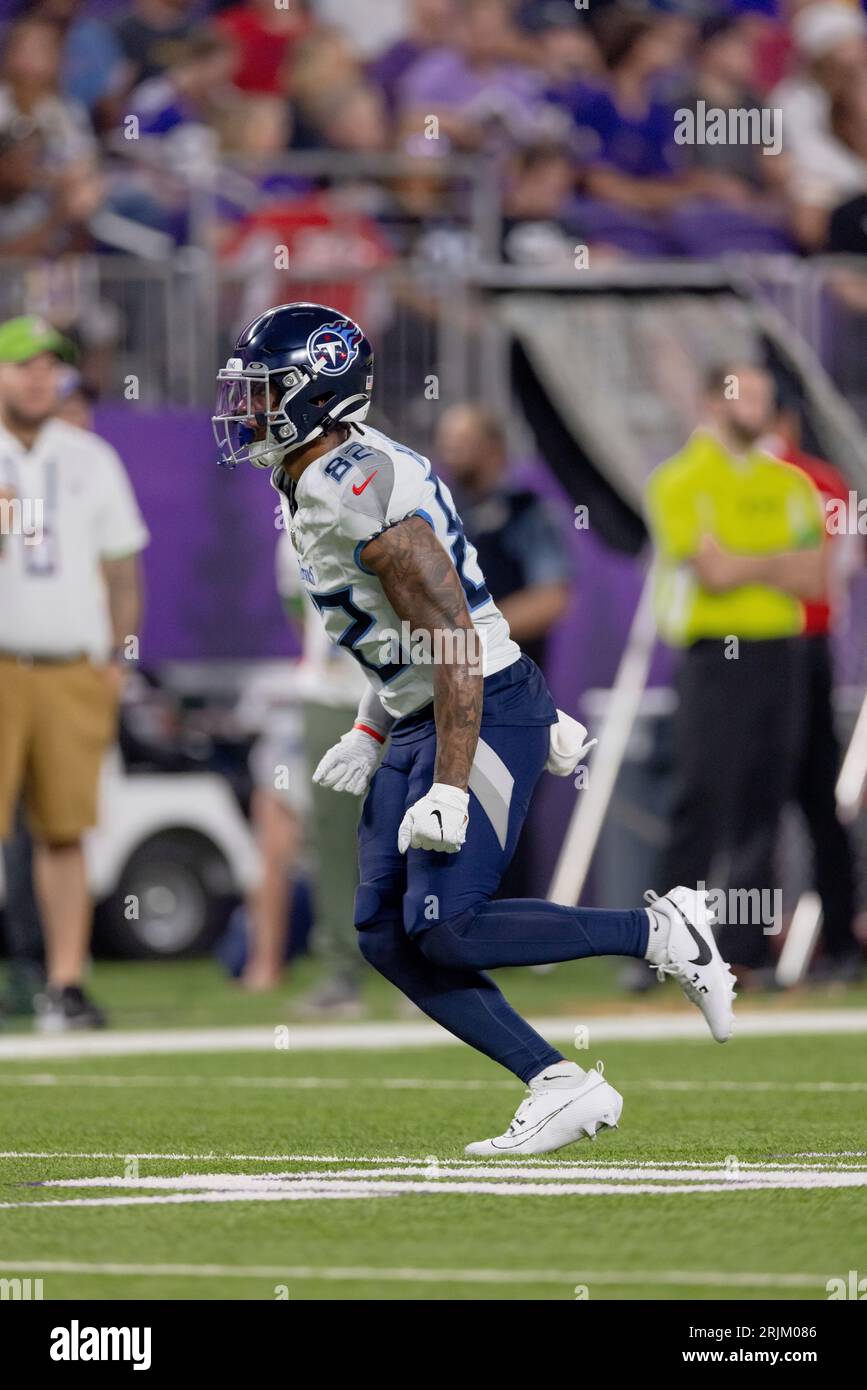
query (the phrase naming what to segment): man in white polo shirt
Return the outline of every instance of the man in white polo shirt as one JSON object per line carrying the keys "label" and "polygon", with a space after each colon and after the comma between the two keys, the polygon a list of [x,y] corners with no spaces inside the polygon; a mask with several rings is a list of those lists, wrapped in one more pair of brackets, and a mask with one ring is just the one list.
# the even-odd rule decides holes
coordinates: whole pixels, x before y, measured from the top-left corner
{"label": "man in white polo shirt", "polygon": [[114,737],[124,658],[129,640],[137,634],[142,601],[137,555],[148,542],[148,534],[118,454],[97,436],[56,418],[61,359],[72,357],[71,345],[38,316],[23,316],[0,325],[0,840],[10,833],[16,805],[22,797],[34,844],[35,887],[44,924],[47,989],[37,1002],[40,1025],[51,1030],[101,1025],[104,1017],[82,990],[92,918],[82,847],[82,833],[96,823],[99,773],[104,752]]}

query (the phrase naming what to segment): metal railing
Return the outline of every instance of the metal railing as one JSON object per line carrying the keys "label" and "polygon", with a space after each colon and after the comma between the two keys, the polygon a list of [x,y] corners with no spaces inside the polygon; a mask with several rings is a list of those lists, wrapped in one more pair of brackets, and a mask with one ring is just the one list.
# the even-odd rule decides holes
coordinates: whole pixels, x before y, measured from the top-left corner
{"label": "metal railing", "polygon": [[35,310],[78,336],[104,395],[145,405],[210,406],[214,374],[242,323],[274,302],[313,295],[355,305],[379,348],[381,402],[388,388],[388,414],[412,429],[431,416],[428,400],[476,397],[503,408],[510,401],[506,337],[489,311],[491,296],[524,289],[596,296],[654,284],[687,291],[729,282],[738,285],[793,331],[792,341],[806,345],[862,421],[867,421],[867,381],[862,368],[867,340],[867,269],[855,260],[735,257],[719,264],[648,262],[554,274],[511,267],[472,254],[461,264],[437,264],[401,257],[371,270],[325,264],[279,270],[266,256],[232,265],[199,248],[186,246],[161,261],[120,255],[69,256],[53,261],[0,258],[0,317]]}

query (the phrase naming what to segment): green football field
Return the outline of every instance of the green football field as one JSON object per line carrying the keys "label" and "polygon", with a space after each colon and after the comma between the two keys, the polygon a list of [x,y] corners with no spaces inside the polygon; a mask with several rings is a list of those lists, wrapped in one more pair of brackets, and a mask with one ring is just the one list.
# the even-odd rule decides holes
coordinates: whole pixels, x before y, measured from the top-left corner
{"label": "green football field", "polygon": [[704,1040],[607,1042],[577,1056],[584,1066],[603,1056],[608,1077],[625,1095],[622,1127],[543,1159],[486,1162],[464,1158],[464,1143],[504,1130],[523,1091],[500,1069],[461,1046],[294,1051],[280,1046],[244,1051],[2,1059],[0,1071],[0,1279],[41,1279],[44,1299],[542,1299],[681,1298],[828,1299],[827,1281],[867,1274],[867,1067],[863,1034],[797,1034],[740,1038],[723,1047]]}

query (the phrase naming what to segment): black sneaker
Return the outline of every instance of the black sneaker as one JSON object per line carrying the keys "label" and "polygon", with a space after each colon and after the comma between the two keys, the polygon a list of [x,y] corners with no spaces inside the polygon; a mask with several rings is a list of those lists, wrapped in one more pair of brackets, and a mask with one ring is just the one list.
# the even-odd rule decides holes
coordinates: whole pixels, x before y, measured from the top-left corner
{"label": "black sneaker", "polygon": [[106,1015],[88,997],[80,986],[49,987],[44,992],[37,995],[34,1001],[37,1031],[55,1033],[75,1030],[98,1029],[106,1026]]}
{"label": "black sneaker", "polygon": [[354,978],[337,975],[328,980],[317,990],[298,1000],[294,1010],[298,1017],[307,1018],[328,1018],[358,1019],[363,1017],[366,1011],[360,987]]}

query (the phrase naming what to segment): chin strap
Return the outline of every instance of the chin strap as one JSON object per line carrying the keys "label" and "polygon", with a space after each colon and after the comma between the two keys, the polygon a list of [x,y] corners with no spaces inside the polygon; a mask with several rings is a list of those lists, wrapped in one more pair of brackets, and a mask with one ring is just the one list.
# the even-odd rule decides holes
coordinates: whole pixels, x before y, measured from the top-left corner
{"label": "chin strap", "polygon": [[[346,431],[346,439],[350,436],[354,422],[345,422],[328,414],[320,423],[315,433],[300,441],[296,440],[287,445],[276,439],[274,446],[263,451],[261,458],[267,458],[272,454],[276,454],[278,450],[283,450],[278,459],[261,464],[252,459],[256,466],[272,468],[282,464],[293,455],[312,444],[329,433],[333,429],[342,429]],[[356,425],[360,433],[360,426]]]}

